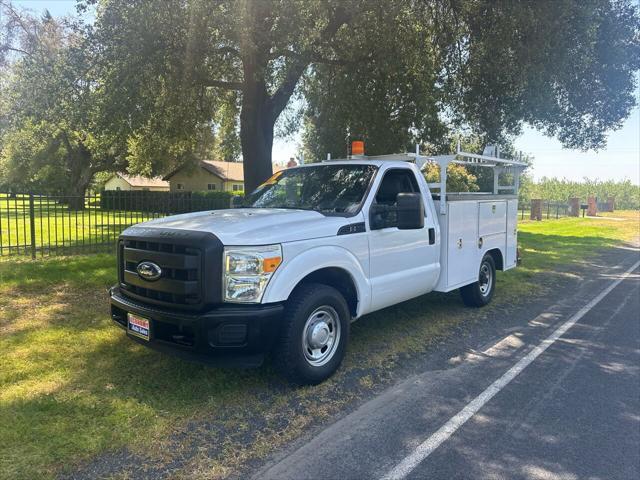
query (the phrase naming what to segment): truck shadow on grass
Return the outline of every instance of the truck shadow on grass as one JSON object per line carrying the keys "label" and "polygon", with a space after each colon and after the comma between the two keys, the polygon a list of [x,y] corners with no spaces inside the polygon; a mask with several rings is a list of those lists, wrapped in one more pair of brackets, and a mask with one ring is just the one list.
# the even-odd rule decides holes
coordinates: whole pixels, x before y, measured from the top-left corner
{"label": "truck shadow on grass", "polygon": [[352,325],[351,343],[343,366],[332,379],[316,387],[293,388],[274,373],[269,364],[254,370],[217,369],[190,363],[150,351],[128,340],[109,320],[106,288],[115,278],[114,260],[110,255],[54,259],[44,262],[0,262],[0,349],[2,353],[0,404],[0,472],[8,478],[31,478],[59,474],[80,478],[116,475],[155,478],[168,475],[215,478],[228,475],[267,456],[276,449],[351,410],[393,382],[426,365],[419,360],[437,344],[483,321],[505,317],[516,308],[523,309],[555,285],[574,280],[566,277],[572,261],[592,258],[603,247],[622,244],[616,239],[522,233],[520,238],[524,253],[523,268],[499,275],[495,303],[479,311],[464,308],[457,293],[427,295],[367,316]]}

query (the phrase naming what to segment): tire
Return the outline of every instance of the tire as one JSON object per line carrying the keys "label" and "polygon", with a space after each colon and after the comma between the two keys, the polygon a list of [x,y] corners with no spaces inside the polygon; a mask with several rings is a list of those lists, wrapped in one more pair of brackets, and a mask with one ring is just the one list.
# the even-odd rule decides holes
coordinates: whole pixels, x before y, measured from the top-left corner
{"label": "tire", "polygon": [[491,255],[486,254],[483,258],[479,268],[478,281],[460,288],[462,299],[465,305],[471,307],[482,307],[490,303],[495,290],[496,278],[496,271],[494,259]]}
{"label": "tire", "polygon": [[277,369],[290,381],[299,385],[316,385],[328,378],[338,369],[344,357],[349,336],[350,314],[348,306],[343,296],[334,288],[321,284],[306,284],[296,288],[286,304],[281,334],[274,352],[274,362]]}

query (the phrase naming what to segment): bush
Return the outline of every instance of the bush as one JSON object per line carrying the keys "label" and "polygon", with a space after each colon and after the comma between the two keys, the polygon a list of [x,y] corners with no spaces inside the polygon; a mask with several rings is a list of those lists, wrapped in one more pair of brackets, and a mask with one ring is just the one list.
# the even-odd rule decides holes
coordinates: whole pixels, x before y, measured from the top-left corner
{"label": "bush", "polygon": [[120,210],[171,214],[198,211],[230,208],[232,194],[228,192],[179,192],[145,191],[119,191],[110,190],[100,192],[100,208],[107,210]]}
{"label": "bush", "polygon": [[[468,171],[463,165],[455,164],[450,164],[447,169],[447,191],[454,192],[475,192],[479,191],[479,188],[476,175]],[[440,181],[440,169],[438,165],[433,163],[428,163],[426,167],[425,177],[428,183],[436,183]]]}

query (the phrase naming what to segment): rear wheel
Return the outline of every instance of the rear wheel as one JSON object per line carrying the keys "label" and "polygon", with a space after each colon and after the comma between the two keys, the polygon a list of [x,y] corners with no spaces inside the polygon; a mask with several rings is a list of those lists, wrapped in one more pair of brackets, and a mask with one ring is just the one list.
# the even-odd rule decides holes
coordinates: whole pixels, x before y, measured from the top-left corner
{"label": "rear wheel", "polygon": [[495,263],[493,257],[487,253],[483,258],[479,268],[478,281],[460,288],[460,291],[464,304],[471,307],[481,307],[487,305],[491,300],[495,291],[496,275]]}
{"label": "rear wheel", "polygon": [[280,340],[275,351],[275,365],[292,382],[299,384],[317,384],[329,377],[337,370],[344,356],[349,335],[350,313],[344,297],[334,288],[321,284],[306,284],[297,288],[288,301],[285,310]]}

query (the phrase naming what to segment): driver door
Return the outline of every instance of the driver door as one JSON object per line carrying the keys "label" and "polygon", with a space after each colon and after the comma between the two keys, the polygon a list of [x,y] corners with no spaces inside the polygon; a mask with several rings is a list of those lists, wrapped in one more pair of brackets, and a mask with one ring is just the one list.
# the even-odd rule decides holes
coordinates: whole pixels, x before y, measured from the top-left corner
{"label": "driver door", "polygon": [[437,282],[439,270],[439,252],[435,243],[434,219],[430,210],[425,208],[426,215],[424,228],[409,230],[398,230],[397,225],[397,214],[393,209],[396,205],[396,198],[399,193],[421,193],[423,200],[425,193],[420,188],[413,170],[406,168],[394,168],[386,170],[374,197],[372,204],[387,206],[389,211],[382,214],[384,218],[376,218],[374,223],[381,224],[382,228],[369,231],[370,265],[370,278],[372,289],[372,309],[376,310],[420,295],[431,291]]}

